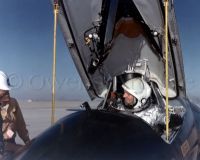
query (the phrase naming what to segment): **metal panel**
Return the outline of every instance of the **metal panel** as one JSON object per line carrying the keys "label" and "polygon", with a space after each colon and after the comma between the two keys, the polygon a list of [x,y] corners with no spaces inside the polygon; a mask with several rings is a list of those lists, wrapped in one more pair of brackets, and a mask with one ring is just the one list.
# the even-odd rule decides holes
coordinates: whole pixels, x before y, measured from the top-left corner
{"label": "metal panel", "polygon": [[133,1],[140,13],[146,24],[149,26],[151,30],[154,30],[159,32],[163,31],[164,22],[163,20],[162,11],[160,7],[160,3],[159,0],[133,0]]}

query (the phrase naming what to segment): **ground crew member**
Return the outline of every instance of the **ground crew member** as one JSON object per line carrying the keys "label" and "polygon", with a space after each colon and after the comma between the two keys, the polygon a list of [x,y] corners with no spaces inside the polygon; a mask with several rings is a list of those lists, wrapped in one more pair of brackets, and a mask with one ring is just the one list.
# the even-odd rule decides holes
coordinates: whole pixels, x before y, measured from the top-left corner
{"label": "ground crew member", "polygon": [[21,145],[16,144],[15,139],[17,133],[19,136],[24,142],[26,144],[30,142],[28,131],[26,128],[26,125],[21,111],[18,103],[16,99],[12,98],[9,93],[10,87],[10,85],[9,80],[7,76],[4,72],[0,71],[0,109],[2,120],[3,120],[2,129],[4,144],[4,159],[12,159],[12,158],[17,151],[23,146]]}

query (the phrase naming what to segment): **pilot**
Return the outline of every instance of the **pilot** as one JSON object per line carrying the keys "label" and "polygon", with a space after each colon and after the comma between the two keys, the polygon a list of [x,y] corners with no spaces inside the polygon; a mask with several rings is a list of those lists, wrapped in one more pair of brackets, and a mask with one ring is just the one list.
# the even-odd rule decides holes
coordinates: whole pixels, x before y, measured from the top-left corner
{"label": "pilot", "polygon": [[145,121],[152,126],[156,125],[155,124],[164,122],[164,113],[161,113],[161,109],[160,111],[159,108],[154,105],[152,105],[150,101],[150,97],[152,92],[151,88],[148,83],[144,80],[142,78],[138,77],[139,78],[134,78],[129,80],[122,85],[122,87],[124,90],[123,99],[124,97],[125,110],[135,114],[136,115],[141,118]]}
{"label": "pilot", "polygon": [[1,116],[3,121],[2,128],[4,144],[4,153],[3,155],[4,159],[12,159],[12,157],[16,151],[21,148],[21,145],[16,144],[15,139],[17,133],[19,136],[24,142],[26,144],[30,142],[29,133],[28,135],[28,130],[26,129],[26,125],[21,111],[18,103],[17,100],[11,97],[10,96],[9,92],[10,88],[9,80],[7,76],[4,72],[0,71],[0,108]]}
{"label": "pilot", "polygon": [[[137,77],[126,81],[123,85],[122,83],[122,87],[124,90],[123,99],[124,97],[124,111],[131,113],[139,117],[155,129],[159,126],[165,126],[166,120],[165,111],[162,107],[155,103],[153,103],[152,96],[152,89],[148,83],[141,77]],[[182,123],[182,118],[180,114],[170,112],[169,125],[171,127],[177,127],[181,125]],[[170,105],[170,109],[173,109],[172,105],[171,107]],[[181,109],[183,109],[182,107],[181,105]]]}

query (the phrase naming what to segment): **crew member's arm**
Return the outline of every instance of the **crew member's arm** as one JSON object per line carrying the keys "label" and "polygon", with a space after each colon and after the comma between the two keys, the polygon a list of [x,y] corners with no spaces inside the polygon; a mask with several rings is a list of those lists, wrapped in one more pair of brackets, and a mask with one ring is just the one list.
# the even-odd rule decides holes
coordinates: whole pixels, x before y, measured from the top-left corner
{"label": "crew member's arm", "polygon": [[14,99],[16,108],[16,130],[19,136],[24,142],[26,144],[30,142],[29,134],[27,129],[26,126],[21,110],[17,101],[17,100]]}
{"label": "crew member's arm", "polygon": [[3,120],[1,114],[0,115],[0,160],[2,155],[3,155],[4,150],[4,146],[3,135],[2,128]]}

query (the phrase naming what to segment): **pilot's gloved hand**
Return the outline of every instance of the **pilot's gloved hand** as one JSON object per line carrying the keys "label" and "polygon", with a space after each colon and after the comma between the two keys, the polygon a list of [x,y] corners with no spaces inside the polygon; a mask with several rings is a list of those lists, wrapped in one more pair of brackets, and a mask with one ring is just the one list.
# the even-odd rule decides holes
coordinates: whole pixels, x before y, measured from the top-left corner
{"label": "pilot's gloved hand", "polygon": [[171,114],[170,117],[169,127],[172,128],[177,127],[181,125],[182,125],[183,121],[183,119],[180,115],[176,114]]}
{"label": "pilot's gloved hand", "polygon": [[112,112],[113,110],[120,111],[124,111],[124,106],[122,102],[121,98],[117,97],[119,98],[111,99],[108,101],[108,106],[110,110],[111,108]]}
{"label": "pilot's gloved hand", "polygon": [[110,95],[110,99],[114,100],[115,98],[116,100],[117,96],[116,92],[111,92]]}

